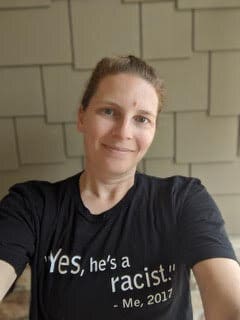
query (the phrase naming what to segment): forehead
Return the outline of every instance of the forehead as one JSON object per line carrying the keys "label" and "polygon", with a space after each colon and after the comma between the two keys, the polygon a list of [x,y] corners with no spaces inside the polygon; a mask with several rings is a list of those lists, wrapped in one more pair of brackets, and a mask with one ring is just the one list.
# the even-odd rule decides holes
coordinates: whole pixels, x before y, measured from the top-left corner
{"label": "forehead", "polygon": [[137,75],[124,73],[113,75],[109,75],[103,78],[100,82],[94,96],[97,100],[104,98],[112,98],[120,100],[119,102],[128,103],[137,106],[138,104],[142,104],[153,105],[153,106],[158,105],[158,97],[155,89],[151,83]]}

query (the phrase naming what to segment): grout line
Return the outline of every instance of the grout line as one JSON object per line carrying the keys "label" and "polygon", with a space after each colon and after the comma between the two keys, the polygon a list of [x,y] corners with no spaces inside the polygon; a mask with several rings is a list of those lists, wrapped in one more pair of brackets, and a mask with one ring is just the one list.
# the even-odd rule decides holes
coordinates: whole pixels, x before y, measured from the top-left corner
{"label": "grout line", "polygon": [[195,50],[195,36],[194,38],[195,34],[195,10],[191,10],[192,16],[192,28],[191,32],[192,30],[191,38],[192,44],[191,49],[192,47],[192,52],[196,51]]}
{"label": "grout line", "polygon": [[146,160],[148,159],[144,158],[142,160],[142,167],[143,173],[147,174],[146,173]]}
{"label": "grout line", "polygon": [[209,50],[208,59],[208,78],[207,95],[207,113],[209,117],[210,115],[211,98],[211,76],[212,60],[212,55],[210,51]]}
{"label": "grout line", "polygon": [[85,167],[85,161],[84,160],[85,156],[81,156],[81,162],[83,170]]}
{"label": "grout line", "polygon": [[39,66],[40,70],[40,79],[41,83],[42,97],[44,112],[44,119],[46,124],[48,124],[47,119],[47,107],[46,96],[46,92],[44,80],[43,71],[43,67],[41,66]]}
{"label": "grout line", "polygon": [[68,156],[67,148],[67,144],[66,129],[66,125],[63,123],[61,124],[62,128],[63,138],[63,142],[64,152],[66,159],[70,156]]}
{"label": "grout line", "polygon": [[[27,162],[21,163],[21,166],[24,167],[28,167],[32,166],[32,167],[36,166],[40,166],[57,165],[65,164],[66,160],[65,158],[64,160],[58,161],[48,162],[50,161],[46,162]],[[73,158],[75,157],[70,157]],[[10,171],[9,169],[8,171]]]}
{"label": "grout line", "polygon": [[237,157],[240,157],[240,114],[238,117],[238,130],[237,145]]}
{"label": "grout line", "polygon": [[174,0],[174,8],[176,11],[179,10],[177,2],[177,0]]}
{"label": "grout line", "polygon": [[68,11],[69,21],[70,37],[71,50],[72,58],[72,68],[74,65],[75,58],[74,53],[74,45],[73,28],[73,21],[72,17],[71,4],[70,0],[68,0]]}
{"label": "grout line", "polygon": [[192,177],[192,163],[189,163],[188,167],[188,171],[189,177]]}
{"label": "grout line", "polygon": [[[41,66],[47,67],[58,66],[72,66],[72,63],[70,62],[64,62],[60,63],[56,62],[43,63],[39,62],[40,63],[23,64],[15,64],[7,65],[9,64],[4,65],[0,65],[0,70],[3,69],[24,68],[35,68]],[[84,71],[88,71],[92,69],[78,69]]]}
{"label": "grout line", "polygon": [[18,161],[18,165],[21,166],[22,162],[21,164],[21,159],[20,150],[19,141],[17,133],[17,125],[16,121],[17,123],[16,117],[14,117],[12,118],[13,122],[14,132],[16,147],[16,152]]}
{"label": "grout line", "polygon": [[177,112],[173,112],[173,132],[174,130],[173,135],[173,160],[176,165],[177,161],[176,163],[177,157]]}
{"label": "grout line", "polygon": [[140,58],[143,58],[143,31],[142,16],[142,3],[139,3],[139,42],[140,48],[139,46],[140,54]]}
{"label": "grout line", "polygon": [[25,114],[26,115],[22,114],[24,115],[16,115],[8,116],[10,115],[6,116],[0,116],[0,119],[6,119],[4,120],[12,119],[12,117],[21,118],[19,119],[24,118],[42,118],[43,116],[42,114],[32,115],[33,114],[29,115]]}
{"label": "grout line", "polygon": [[37,9],[40,10],[44,10],[50,8],[51,4],[50,2],[50,4],[31,6],[19,6],[5,7],[1,7],[0,10],[3,11],[12,11],[29,10],[33,10]]}

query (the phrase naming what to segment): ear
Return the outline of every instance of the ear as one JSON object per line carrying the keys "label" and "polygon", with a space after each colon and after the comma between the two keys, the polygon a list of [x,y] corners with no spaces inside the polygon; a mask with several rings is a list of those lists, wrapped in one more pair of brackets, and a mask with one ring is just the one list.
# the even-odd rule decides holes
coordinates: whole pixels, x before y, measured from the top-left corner
{"label": "ear", "polygon": [[83,132],[84,124],[84,111],[82,106],[80,106],[78,110],[78,116],[77,125],[77,129],[79,132]]}

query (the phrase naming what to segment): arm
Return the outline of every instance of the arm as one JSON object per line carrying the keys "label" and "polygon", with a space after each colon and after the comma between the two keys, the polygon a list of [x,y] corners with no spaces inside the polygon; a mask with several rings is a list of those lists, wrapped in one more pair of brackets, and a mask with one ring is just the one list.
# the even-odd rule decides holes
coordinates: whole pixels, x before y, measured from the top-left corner
{"label": "arm", "polygon": [[193,272],[200,290],[201,297],[205,314],[206,320],[240,320],[240,268],[237,262],[234,260],[226,258],[212,258],[199,262],[193,266]]}
{"label": "arm", "polygon": [[9,192],[0,202],[0,301],[2,300],[13,284],[17,277],[19,277],[34,254],[35,248],[35,208],[32,203],[37,201],[30,192],[31,185],[33,190],[33,184],[25,182],[27,183],[18,183],[9,188]]}
{"label": "arm", "polygon": [[2,260],[0,260],[0,303],[14,282],[17,276],[13,267],[8,263]]}

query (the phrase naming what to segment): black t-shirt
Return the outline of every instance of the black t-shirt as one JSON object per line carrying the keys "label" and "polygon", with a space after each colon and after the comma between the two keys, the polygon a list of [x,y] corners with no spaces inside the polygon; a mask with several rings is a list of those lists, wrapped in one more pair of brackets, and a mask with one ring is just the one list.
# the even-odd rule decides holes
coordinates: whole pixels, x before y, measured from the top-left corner
{"label": "black t-shirt", "polygon": [[120,201],[112,208],[98,215],[93,215],[84,205],[81,199],[78,184],[81,172],[64,180],[53,183],[45,181],[29,181],[16,184],[10,188],[9,193],[0,203],[0,259],[7,261],[14,267],[19,277],[28,262],[31,266],[32,276],[30,320],[93,320],[97,319],[132,320],[192,320],[192,312],[189,283],[190,270],[193,265],[202,260],[215,257],[224,257],[236,260],[236,256],[225,232],[223,219],[215,203],[199,179],[180,176],[165,178],[154,177],[136,172],[134,184]]}

